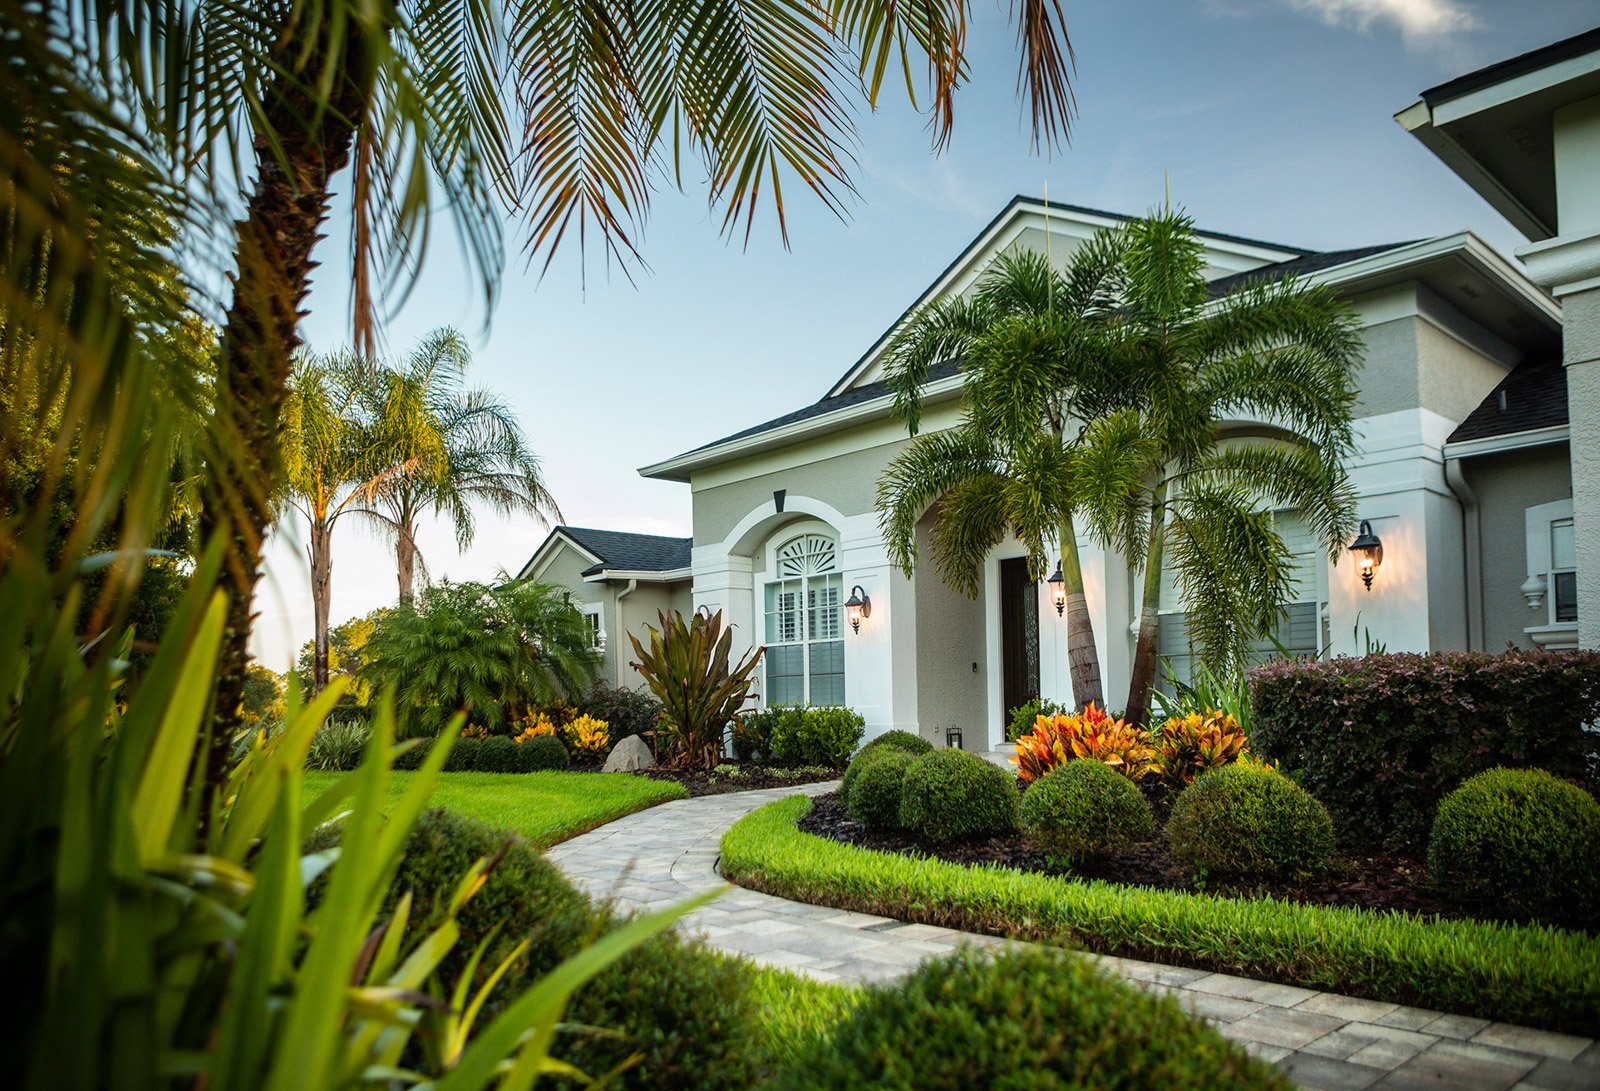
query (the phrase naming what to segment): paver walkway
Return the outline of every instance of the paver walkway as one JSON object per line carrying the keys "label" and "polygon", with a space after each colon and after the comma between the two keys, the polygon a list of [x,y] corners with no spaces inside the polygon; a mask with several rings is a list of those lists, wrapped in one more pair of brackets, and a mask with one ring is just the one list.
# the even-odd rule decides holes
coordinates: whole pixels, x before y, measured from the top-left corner
{"label": "paver walkway", "polygon": [[[1298,1084],[1312,1088],[1600,1089],[1600,1044],[1584,1038],[1201,971],[1091,955],[1105,969],[1145,988],[1174,992],[1187,1007],[1260,1056],[1281,1066]],[[863,983],[891,980],[907,972],[927,956],[947,953],[962,943],[995,947],[1006,940],[799,903],[736,887],[684,920],[684,928],[702,933],[714,946],[824,980]],[[813,796],[835,789],[836,782],[673,801],[639,812],[551,848],[546,854],[590,894],[612,897],[632,908],[660,907],[725,882],[716,870],[721,835],[740,817],[763,804],[800,792]]]}

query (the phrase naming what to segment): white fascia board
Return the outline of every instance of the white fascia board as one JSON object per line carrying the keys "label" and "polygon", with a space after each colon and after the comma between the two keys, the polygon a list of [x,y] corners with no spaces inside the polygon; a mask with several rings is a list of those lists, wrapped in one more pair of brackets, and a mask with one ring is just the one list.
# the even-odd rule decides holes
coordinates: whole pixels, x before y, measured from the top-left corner
{"label": "white fascia board", "polygon": [[1510,297],[1524,304],[1527,310],[1542,315],[1559,327],[1561,320],[1561,306],[1534,283],[1524,271],[1471,231],[1463,231],[1362,258],[1301,277],[1307,283],[1337,287],[1404,272],[1410,267],[1446,257],[1458,256],[1472,264],[1494,284],[1500,284]]}
{"label": "white fascia board", "polygon": [[1496,436],[1445,444],[1443,450],[1444,458],[1456,459],[1570,442],[1570,425],[1563,424]]}
{"label": "white fascia board", "polygon": [[603,559],[581,545],[574,539],[558,528],[551,532],[518,573],[517,578],[523,579],[540,570],[552,560],[557,548],[561,545],[565,545],[573,549],[594,564],[602,563]]}
{"label": "white fascia board", "polygon": [[[787,446],[805,439],[843,429],[887,415],[893,408],[893,395],[883,395],[851,406],[683,454],[667,460],[640,468],[638,472],[646,478],[686,481],[691,470],[769,449]],[[929,383],[923,389],[923,401],[939,401],[960,391],[963,377],[958,373]]]}
{"label": "white fascia board", "polygon": [[584,582],[599,583],[611,580],[636,580],[640,582],[649,582],[666,583],[690,579],[693,571],[688,567],[669,570],[637,570],[605,569],[600,572],[584,577]]}
{"label": "white fascia board", "polygon": [[1562,85],[1600,72],[1600,50],[1593,50],[1471,91],[1444,101],[1432,107],[1432,122],[1436,127],[1464,119],[1558,87]]}

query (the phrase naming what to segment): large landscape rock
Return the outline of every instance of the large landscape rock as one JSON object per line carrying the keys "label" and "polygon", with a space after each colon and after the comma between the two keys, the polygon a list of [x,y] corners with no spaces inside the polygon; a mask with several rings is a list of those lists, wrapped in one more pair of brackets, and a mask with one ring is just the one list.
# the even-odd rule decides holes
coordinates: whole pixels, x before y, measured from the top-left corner
{"label": "large landscape rock", "polygon": [[649,769],[655,764],[649,745],[640,737],[635,735],[622,739],[611,751],[603,767],[603,772],[629,771]]}

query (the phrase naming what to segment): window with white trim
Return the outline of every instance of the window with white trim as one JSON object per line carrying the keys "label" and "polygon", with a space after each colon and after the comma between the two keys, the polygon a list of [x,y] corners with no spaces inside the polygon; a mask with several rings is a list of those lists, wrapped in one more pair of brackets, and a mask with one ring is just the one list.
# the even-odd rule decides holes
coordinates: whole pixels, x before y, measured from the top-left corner
{"label": "window with white trim", "polygon": [[602,612],[599,603],[588,606],[580,606],[580,610],[589,628],[591,649],[604,650],[606,635],[602,626]]}
{"label": "window with white trim", "polygon": [[1551,607],[1552,623],[1577,622],[1576,547],[1574,521],[1570,518],[1553,521],[1550,525],[1551,549],[1551,568],[1549,576]]}
{"label": "window with white trim", "polygon": [[824,535],[809,532],[789,541],[776,551],[774,579],[765,585],[766,702],[769,706],[784,705],[827,706],[844,704],[843,577],[837,569],[836,541]]}
{"label": "window with white trim", "polygon": [[1576,545],[1572,501],[1568,499],[1525,508],[1527,577],[1521,587],[1530,608],[1538,612],[1539,622],[1524,629],[1537,645],[1548,647],[1564,647],[1574,644],[1578,617]]}

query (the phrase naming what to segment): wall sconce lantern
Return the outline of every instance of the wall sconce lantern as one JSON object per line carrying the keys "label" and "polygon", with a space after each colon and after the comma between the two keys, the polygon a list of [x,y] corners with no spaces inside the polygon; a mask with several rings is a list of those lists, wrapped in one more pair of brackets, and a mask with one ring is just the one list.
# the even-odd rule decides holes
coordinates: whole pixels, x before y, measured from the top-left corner
{"label": "wall sconce lantern", "polygon": [[1369,520],[1360,520],[1358,537],[1349,545],[1350,551],[1356,555],[1360,570],[1360,574],[1365,588],[1370,592],[1374,574],[1381,565],[1383,557],[1383,546],[1380,538],[1372,532]]}
{"label": "wall sconce lantern", "polygon": [[852,589],[849,597],[844,604],[846,611],[846,615],[853,632],[859,633],[861,621],[865,618],[870,617],[871,609],[870,597],[866,594],[860,585],[856,585]]}
{"label": "wall sconce lantern", "polygon": [[1054,572],[1048,579],[1047,583],[1050,590],[1051,599],[1059,616],[1063,616],[1066,598],[1065,585],[1059,562]]}

